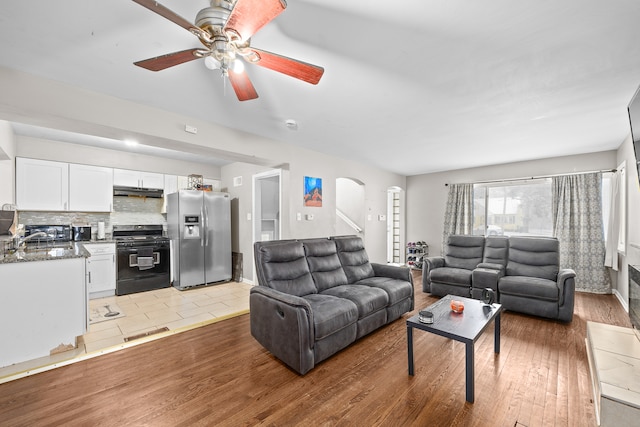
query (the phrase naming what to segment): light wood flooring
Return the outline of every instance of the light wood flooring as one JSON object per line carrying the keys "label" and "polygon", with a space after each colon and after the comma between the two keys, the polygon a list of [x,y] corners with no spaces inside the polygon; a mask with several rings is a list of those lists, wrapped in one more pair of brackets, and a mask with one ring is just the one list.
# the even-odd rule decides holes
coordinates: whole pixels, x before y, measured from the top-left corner
{"label": "light wood flooring", "polygon": [[414,331],[415,377],[407,375],[406,318],[438,299],[422,293],[419,275],[415,280],[416,310],[363,338],[317,366],[304,376],[295,374],[252,339],[249,328],[249,315],[244,315],[0,385],[0,425],[5,426],[214,426],[270,425],[276,426],[595,426],[595,420],[584,339],[588,320],[630,327],[627,315],[613,295],[577,294],[574,318],[570,325],[506,311],[501,317],[501,354],[494,354],[491,327],[475,345],[475,404],[465,402],[464,361],[464,344],[420,331]]}

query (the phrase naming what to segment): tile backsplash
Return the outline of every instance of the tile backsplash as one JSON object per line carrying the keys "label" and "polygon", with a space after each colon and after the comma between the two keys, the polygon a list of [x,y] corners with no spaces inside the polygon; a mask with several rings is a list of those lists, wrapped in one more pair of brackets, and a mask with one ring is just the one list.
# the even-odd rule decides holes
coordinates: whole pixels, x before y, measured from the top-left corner
{"label": "tile backsplash", "polygon": [[166,214],[162,214],[163,198],[152,198],[117,196],[113,198],[114,210],[110,213],[66,212],[24,211],[18,211],[18,223],[26,225],[91,225],[94,238],[97,231],[97,223],[102,220],[105,224],[105,231],[107,235],[111,234],[113,225],[156,224],[162,224],[166,228]]}

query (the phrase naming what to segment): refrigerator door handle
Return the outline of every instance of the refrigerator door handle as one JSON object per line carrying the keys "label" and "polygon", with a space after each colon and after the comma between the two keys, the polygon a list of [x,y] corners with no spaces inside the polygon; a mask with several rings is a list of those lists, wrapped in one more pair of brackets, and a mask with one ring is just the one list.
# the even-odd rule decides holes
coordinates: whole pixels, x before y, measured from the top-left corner
{"label": "refrigerator door handle", "polygon": [[201,206],[201,216],[200,214],[201,221],[200,219],[201,225],[200,235],[201,239],[201,245],[203,248],[206,244],[205,239],[206,231],[205,233],[206,227],[204,223],[205,219],[205,213],[204,208],[205,207]]}
{"label": "refrigerator door handle", "polygon": [[209,226],[208,213],[208,209],[206,205],[204,205],[204,220],[203,218],[204,226],[205,242],[205,246],[209,246]]}

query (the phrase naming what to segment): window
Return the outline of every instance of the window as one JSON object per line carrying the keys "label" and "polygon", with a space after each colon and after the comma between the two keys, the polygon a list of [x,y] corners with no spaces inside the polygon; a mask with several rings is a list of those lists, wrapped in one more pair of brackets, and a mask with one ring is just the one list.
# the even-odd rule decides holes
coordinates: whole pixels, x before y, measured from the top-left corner
{"label": "window", "polygon": [[473,234],[480,235],[504,235],[508,236],[521,235],[552,236],[553,230],[551,202],[552,197],[551,178],[542,178],[523,181],[478,184],[474,184],[474,221]]}

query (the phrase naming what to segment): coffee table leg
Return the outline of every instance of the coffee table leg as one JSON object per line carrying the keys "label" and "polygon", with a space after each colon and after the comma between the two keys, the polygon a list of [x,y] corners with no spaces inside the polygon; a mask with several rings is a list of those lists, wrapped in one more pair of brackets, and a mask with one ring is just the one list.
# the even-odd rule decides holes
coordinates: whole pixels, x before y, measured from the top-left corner
{"label": "coffee table leg", "polygon": [[465,357],[466,369],[466,401],[470,403],[474,403],[474,343],[465,343],[466,359]]}
{"label": "coffee table leg", "polygon": [[494,352],[496,353],[500,353],[500,313],[498,313],[495,318],[494,323]]}
{"label": "coffee table leg", "polygon": [[412,376],[414,375],[414,371],[413,348],[413,328],[409,326],[407,326],[407,340],[408,362],[408,373],[411,377]]}

